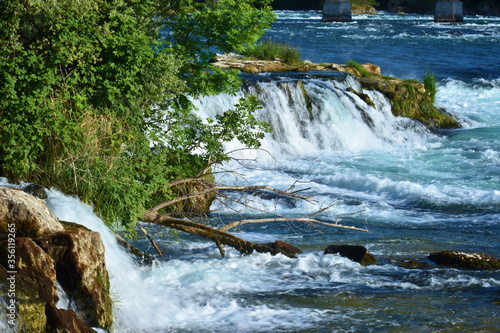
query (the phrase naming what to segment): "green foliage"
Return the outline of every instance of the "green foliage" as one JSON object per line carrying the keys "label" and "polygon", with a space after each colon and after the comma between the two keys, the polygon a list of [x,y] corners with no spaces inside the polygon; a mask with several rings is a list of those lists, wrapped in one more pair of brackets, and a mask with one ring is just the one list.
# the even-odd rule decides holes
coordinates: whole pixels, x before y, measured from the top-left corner
{"label": "green foliage", "polygon": [[203,4],[190,0],[175,0],[158,2],[154,0],[3,0],[0,9],[0,172],[12,180],[24,180],[57,187],[90,203],[108,224],[132,230],[145,209],[174,195],[165,189],[172,179],[194,176],[211,161],[224,161],[228,158],[223,149],[223,142],[236,138],[249,147],[257,147],[267,126],[254,118],[252,112],[258,108],[255,98],[242,99],[240,103],[220,117],[204,123],[198,116],[189,98],[222,92],[231,93],[238,89],[240,82],[236,71],[223,71],[210,64],[216,48],[220,52],[241,51],[243,47],[258,40],[274,19],[266,0],[221,0],[216,3]]}
{"label": "green foliage", "polygon": [[436,79],[434,74],[428,69],[425,73],[423,77],[423,81],[425,90],[429,95],[433,104],[435,101],[435,97],[438,89]]}
{"label": "green foliage", "polygon": [[373,75],[370,73],[358,63],[353,60],[349,60],[346,65],[349,67],[354,69],[358,71],[362,78],[363,77],[369,77]]}
{"label": "green foliage", "polygon": [[379,3],[375,0],[351,0],[351,5],[354,6],[358,6],[362,7],[367,6],[372,6],[374,7],[379,5]]}
{"label": "green foliage", "polygon": [[296,48],[288,44],[281,43],[277,43],[271,40],[270,38],[265,41],[250,46],[241,53],[246,56],[262,60],[274,60],[279,59],[288,64],[295,65],[301,63],[301,57],[300,52],[298,47]]}

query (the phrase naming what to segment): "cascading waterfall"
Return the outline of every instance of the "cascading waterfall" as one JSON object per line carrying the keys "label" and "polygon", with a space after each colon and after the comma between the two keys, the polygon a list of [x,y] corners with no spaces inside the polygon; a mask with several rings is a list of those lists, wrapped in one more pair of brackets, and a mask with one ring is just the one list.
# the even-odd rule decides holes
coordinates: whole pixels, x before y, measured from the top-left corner
{"label": "cascading waterfall", "polygon": [[[202,116],[211,117],[233,106],[237,99],[249,93],[257,96],[263,107],[257,114],[258,118],[271,124],[273,132],[265,137],[263,148],[275,156],[305,154],[323,151],[355,151],[382,148],[397,145],[418,145],[423,136],[431,136],[422,125],[408,118],[395,117],[392,113],[389,101],[379,92],[366,90],[351,76],[333,76],[329,78],[289,77],[280,76],[273,79],[258,80],[247,84],[246,89],[235,96],[223,95],[205,97],[195,102]],[[375,106],[369,105],[349,88],[369,96]],[[237,144],[229,145],[229,150],[238,148]]]}

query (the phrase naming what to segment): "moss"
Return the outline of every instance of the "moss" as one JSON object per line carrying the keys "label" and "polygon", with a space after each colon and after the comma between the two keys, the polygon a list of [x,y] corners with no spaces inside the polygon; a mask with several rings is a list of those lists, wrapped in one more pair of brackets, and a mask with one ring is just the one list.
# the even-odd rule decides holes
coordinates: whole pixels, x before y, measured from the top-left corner
{"label": "moss", "polygon": [[410,260],[407,260],[400,262],[399,266],[409,269],[425,269],[433,267],[429,264],[425,262],[418,261],[413,259],[408,259]]}
{"label": "moss", "polygon": [[408,117],[416,120],[422,123],[430,129],[448,129],[461,127],[459,123],[452,117],[437,109],[433,104],[433,100],[431,95],[423,89],[422,83],[418,82],[416,83],[410,80],[386,80],[385,78],[371,77],[358,79],[364,89],[374,90],[378,91],[385,95],[390,101],[392,109],[392,113],[396,116]]}
{"label": "moss", "polygon": [[351,87],[350,86],[347,90],[352,93],[353,93],[362,99],[366,104],[371,106],[376,109],[376,106],[370,97],[370,96],[364,93],[360,92],[358,92]]}

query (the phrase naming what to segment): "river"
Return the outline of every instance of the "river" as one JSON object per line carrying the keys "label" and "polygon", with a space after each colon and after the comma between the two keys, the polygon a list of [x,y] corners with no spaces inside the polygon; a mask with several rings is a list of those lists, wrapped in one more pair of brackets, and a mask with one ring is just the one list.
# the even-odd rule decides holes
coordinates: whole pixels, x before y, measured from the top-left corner
{"label": "river", "polygon": [[[500,18],[466,16],[463,23],[434,23],[431,15],[354,15],[352,23],[321,23],[321,11],[279,11],[277,20],[266,35],[277,41],[300,46],[302,57],[317,63],[326,62],[344,63],[351,59],[380,65],[383,75],[420,79],[426,70],[434,71],[439,83],[436,105],[444,108],[463,124],[461,129],[432,133],[413,121],[394,117],[386,100],[378,93],[367,91],[377,108],[370,107],[344,92],[349,85],[361,90],[353,80],[336,80],[315,77],[310,73],[299,77],[312,101],[312,121],[295,76],[278,75],[256,83],[250,88],[264,104],[258,115],[275,126],[275,132],[266,136],[261,152],[238,152],[248,169],[235,162],[220,168],[219,181],[228,184],[265,184],[285,190],[297,181],[296,189],[310,188],[302,193],[315,196],[320,206],[289,199],[250,197],[257,206],[288,216],[302,216],[330,204],[331,208],[316,217],[324,221],[336,221],[338,214],[353,214],[340,219],[343,224],[369,228],[369,233],[317,226],[313,228],[296,224],[260,224],[243,226],[233,232],[245,239],[258,242],[269,242],[279,239],[295,245],[305,251],[297,259],[255,253],[244,257],[230,248],[223,259],[214,243],[188,235],[171,236],[167,230],[152,226],[150,232],[167,255],[150,266],[139,264],[117,246],[113,237],[87,206],[54,190],[49,193],[48,204],[62,220],[78,222],[100,232],[106,244],[106,256],[116,307],[116,332],[497,332],[500,327],[500,278],[497,272],[437,268],[412,270],[400,267],[398,261],[406,259],[424,260],[433,251],[449,249],[500,256]],[[328,244],[353,244],[365,246],[379,261],[378,265],[365,267],[337,255],[322,255]],[[219,210],[203,221],[219,227],[233,218],[262,216],[259,211],[232,206],[239,214],[216,202],[212,208]],[[212,116],[235,103],[237,97],[222,95],[196,101],[202,115]],[[153,251],[146,239],[140,239],[134,243],[143,250]],[[237,170],[240,175],[222,173],[226,169]],[[238,145],[232,142],[226,149],[237,149]],[[238,199],[238,193],[225,193]],[[368,125],[363,114],[372,119]]]}

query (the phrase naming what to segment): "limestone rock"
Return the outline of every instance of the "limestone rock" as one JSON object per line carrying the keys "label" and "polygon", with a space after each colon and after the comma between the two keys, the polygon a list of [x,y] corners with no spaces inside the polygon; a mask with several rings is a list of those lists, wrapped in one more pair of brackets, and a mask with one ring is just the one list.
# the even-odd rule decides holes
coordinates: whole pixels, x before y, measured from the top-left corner
{"label": "limestone rock", "polygon": [[56,307],[52,304],[47,305],[46,313],[49,326],[46,328],[46,332],[51,333],[64,333],[68,332],[89,333],[96,333],[93,329],[81,320],[76,313],[72,310],[60,309]]}
{"label": "limestone rock", "polygon": [[[7,303],[7,323],[4,323],[14,332],[21,332],[20,326],[26,332],[41,333],[46,331],[47,319],[45,312],[46,306],[46,302],[38,293],[37,288],[47,290],[52,287],[44,284],[45,281],[37,282],[34,289],[33,281],[25,281],[26,276],[20,269],[17,274],[11,273],[2,265],[0,265],[0,281],[8,283],[1,290],[6,292],[1,296]],[[5,250],[5,242],[1,242],[0,247],[2,252]],[[11,292],[15,295],[15,307],[12,302],[14,298],[9,297]],[[2,253],[1,258],[5,258],[4,253]],[[11,281],[14,282],[11,290]]]}
{"label": "limestone rock", "polygon": [[364,266],[372,265],[379,263],[376,259],[365,247],[357,245],[329,245],[325,250],[324,254],[338,254],[341,256],[346,257],[353,261],[357,262]]}
{"label": "limestone rock", "polygon": [[43,200],[36,198],[31,195],[20,190],[10,188],[0,187],[0,240],[7,239],[8,227],[9,224],[15,224],[15,237],[39,237],[50,234],[55,232],[65,230],[52,211],[48,208]]}
{"label": "limestone rock", "polygon": [[381,75],[381,72],[380,67],[374,64],[368,63],[366,63],[362,65],[361,66],[370,73],[374,75]]}
{"label": "limestone rock", "polygon": [[372,14],[377,14],[377,10],[372,6],[366,5],[352,5],[352,14],[369,14],[374,15]]}
{"label": "limestone rock", "polygon": [[113,321],[111,300],[109,296],[109,290],[110,286],[108,273],[105,265],[104,246],[99,233],[91,231],[84,227],[71,223],[66,226],[69,230],[58,232],[52,235],[36,239],[37,244],[49,254],[54,261],[58,281],[79,310],[83,321],[93,326],[107,329],[111,327]]}
{"label": "limestone rock", "polygon": [[57,303],[59,299],[55,286],[56,280],[56,273],[53,262],[50,256],[43,251],[33,240],[25,237],[15,238],[15,256],[16,266],[14,269],[7,263],[8,253],[8,241],[4,241],[0,243],[0,264],[5,267],[10,271],[17,271],[16,277],[24,280],[27,286],[34,294],[38,295],[44,300],[50,303]]}
{"label": "limestone rock", "polygon": [[430,254],[428,258],[437,264],[443,266],[463,269],[484,270],[500,270],[500,259],[492,257],[488,255],[479,253],[468,253],[450,250],[445,251],[435,252]]}

